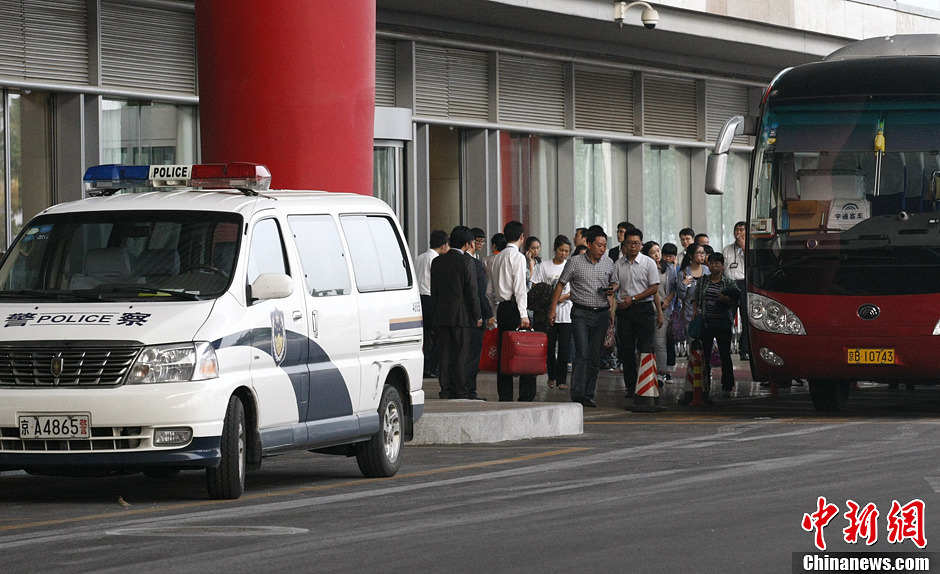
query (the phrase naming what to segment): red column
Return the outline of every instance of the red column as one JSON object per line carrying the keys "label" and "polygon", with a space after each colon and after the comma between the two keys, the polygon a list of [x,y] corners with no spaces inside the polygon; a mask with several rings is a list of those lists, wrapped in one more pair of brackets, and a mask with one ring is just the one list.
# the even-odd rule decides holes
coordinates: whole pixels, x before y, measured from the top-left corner
{"label": "red column", "polygon": [[266,164],[272,171],[272,189],[319,189],[372,195],[376,3],[370,0],[196,0],[196,6],[202,162],[248,161]]}

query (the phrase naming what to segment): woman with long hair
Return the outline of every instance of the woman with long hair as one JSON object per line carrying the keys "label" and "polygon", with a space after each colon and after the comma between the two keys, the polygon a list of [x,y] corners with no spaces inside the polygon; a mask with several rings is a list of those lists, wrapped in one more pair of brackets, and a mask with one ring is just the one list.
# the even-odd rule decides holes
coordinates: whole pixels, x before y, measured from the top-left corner
{"label": "woman with long hair", "polygon": [[[573,304],[569,301],[570,293],[570,285],[565,285],[556,308],[556,315],[554,324],[549,328],[547,362],[548,388],[567,389],[568,366],[572,337],[570,311]],[[565,266],[568,257],[571,251],[571,241],[564,235],[560,235],[555,238],[553,250],[554,255],[552,259],[542,262],[536,267],[532,280],[533,284],[538,283],[547,283],[554,289],[557,280]]]}
{"label": "woman with long hair", "polygon": [[693,300],[697,283],[704,277],[709,276],[709,270],[705,264],[706,256],[706,250],[704,246],[693,242],[687,247],[682,266],[677,277],[678,297],[682,304],[683,311],[682,316],[686,334],[693,317]]}
{"label": "woman with long hair", "polygon": [[[673,303],[676,295],[676,274],[674,268],[663,259],[659,244],[654,241],[647,241],[640,252],[648,256],[656,262],[660,278],[658,294],[657,322],[653,335],[653,346],[659,378],[661,382],[666,382],[669,371],[669,366],[667,362],[667,336],[669,329],[668,319],[671,315]],[[670,369],[675,370],[674,363]]]}
{"label": "woman with long hair", "polygon": [[527,288],[531,286],[534,282],[534,275],[536,267],[542,262],[539,256],[541,244],[539,239],[533,235],[525,239],[523,253],[525,255],[527,264],[526,273]]}

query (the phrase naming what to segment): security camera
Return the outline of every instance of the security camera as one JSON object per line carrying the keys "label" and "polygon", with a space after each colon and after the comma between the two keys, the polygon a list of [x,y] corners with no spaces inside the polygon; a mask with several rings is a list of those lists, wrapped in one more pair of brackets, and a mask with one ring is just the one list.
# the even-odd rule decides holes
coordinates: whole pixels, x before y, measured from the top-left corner
{"label": "security camera", "polygon": [[641,16],[641,20],[646,29],[654,29],[658,23],[659,17],[658,13],[654,8],[649,7],[643,11]]}
{"label": "security camera", "polygon": [[614,19],[622,29],[626,14],[630,7],[638,5],[644,7],[641,17],[641,21],[647,29],[654,29],[659,20],[659,13],[647,3],[642,1],[627,2],[623,1],[614,3]]}

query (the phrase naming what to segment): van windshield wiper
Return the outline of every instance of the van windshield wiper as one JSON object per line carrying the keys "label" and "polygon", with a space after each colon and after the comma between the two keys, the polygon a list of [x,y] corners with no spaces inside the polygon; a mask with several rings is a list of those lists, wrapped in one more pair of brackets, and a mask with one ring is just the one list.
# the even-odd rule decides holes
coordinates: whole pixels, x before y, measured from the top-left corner
{"label": "van windshield wiper", "polygon": [[9,298],[24,298],[29,299],[52,300],[58,301],[67,300],[100,301],[99,295],[88,291],[56,290],[28,289],[17,289],[15,290],[4,290],[0,291],[0,297]]}
{"label": "van windshield wiper", "polygon": [[102,290],[97,290],[93,291],[114,296],[120,294],[128,294],[135,297],[141,297],[158,299],[164,297],[178,300],[193,301],[197,301],[204,300],[199,295],[189,292],[178,290],[154,288],[141,285],[140,286],[121,285],[123,286],[115,286]]}

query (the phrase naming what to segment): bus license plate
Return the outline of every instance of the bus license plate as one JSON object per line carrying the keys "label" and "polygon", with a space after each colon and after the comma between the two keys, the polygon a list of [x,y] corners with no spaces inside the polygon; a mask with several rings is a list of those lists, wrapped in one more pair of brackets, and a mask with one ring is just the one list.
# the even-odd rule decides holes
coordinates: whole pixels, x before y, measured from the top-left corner
{"label": "bus license plate", "polygon": [[90,413],[80,413],[78,414],[34,415],[19,415],[19,430],[21,439],[89,439],[91,435],[90,430]]}
{"label": "bus license plate", "polygon": [[881,349],[849,348],[847,360],[848,364],[895,364],[895,349]]}

